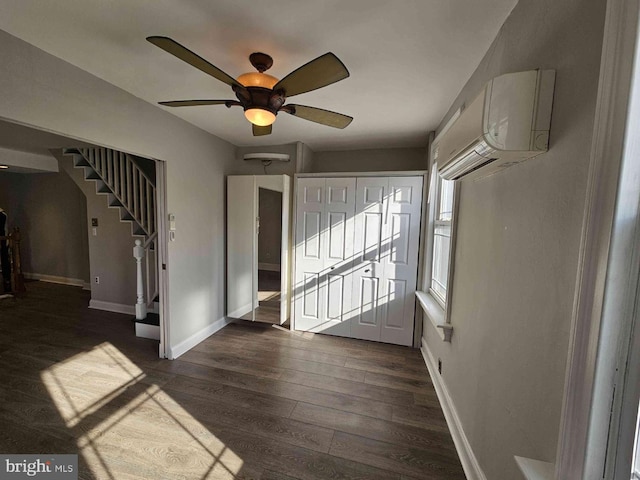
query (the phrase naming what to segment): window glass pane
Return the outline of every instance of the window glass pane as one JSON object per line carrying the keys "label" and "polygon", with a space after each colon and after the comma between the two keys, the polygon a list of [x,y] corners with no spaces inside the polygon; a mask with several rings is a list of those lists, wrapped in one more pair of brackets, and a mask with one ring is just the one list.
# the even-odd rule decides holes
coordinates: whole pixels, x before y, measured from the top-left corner
{"label": "window glass pane", "polygon": [[434,232],[432,274],[431,285],[431,289],[440,297],[443,302],[446,301],[446,293],[448,274],[448,268],[450,249],[450,239],[451,225],[448,223],[439,223],[435,225]]}
{"label": "window glass pane", "polygon": [[452,217],[453,203],[453,197],[454,181],[441,180],[440,192],[440,196],[439,211],[437,215],[437,220],[442,220],[451,221]]}

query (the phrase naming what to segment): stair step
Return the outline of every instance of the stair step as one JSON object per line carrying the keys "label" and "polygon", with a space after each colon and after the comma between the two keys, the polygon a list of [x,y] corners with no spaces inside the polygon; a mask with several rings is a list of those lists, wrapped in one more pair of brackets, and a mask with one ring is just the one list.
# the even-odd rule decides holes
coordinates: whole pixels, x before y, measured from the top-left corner
{"label": "stair step", "polygon": [[98,180],[103,181],[91,165],[80,165],[76,168],[82,168],[84,171],[84,179],[87,180]]}
{"label": "stair step", "polygon": [[111,193],[111,190],[108,185],[101,180],[98,180],[96,183],[97,186],[96,189],[98,193]]}
{"label": "stair step", "polygon": [[88,161],[82,156],[78,154],[74,154],[73,157],[74,167],[89,167],[90,165]]}
{"label": "stair step", "polygon": [[111,207],[122,207],[123,205],[121,201],[112,193],[111,192],[108,196],[108,205]]}
{"label": "stair step", "polygon": [[139,320],[134,317],[132,320],[133,322],[149,325],[154,325],[159,326],[159,315],[155,313],[147,313],[147,317],[145,319]]}
{"label": "stair step", "polygon": [[154,313],[148,313],[146,318],[142,320],[132,319],[135,323],[135,332],[137,337],[146,338],[156,340],[160,340],[159,315]]}

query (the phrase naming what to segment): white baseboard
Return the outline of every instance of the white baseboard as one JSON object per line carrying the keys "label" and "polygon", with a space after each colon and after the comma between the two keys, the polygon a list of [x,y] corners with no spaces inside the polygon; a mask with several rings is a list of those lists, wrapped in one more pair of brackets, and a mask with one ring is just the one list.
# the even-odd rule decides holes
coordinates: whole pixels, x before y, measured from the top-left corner
{"label": "white baseboard", "polygon": [[468,480],[488,480],[481,468],[466,436],[454,405],[447,389],[438,371],[437,363],[429,350],[424,338],[422,338],[421,345],[421,350],[423,357],[428,369],[440,403],[465,474]]}
{"label": "white baseboard", "polygon": [[115,303],[96,300],[91,299],[89,303],[89,308],[100,310],[108,311],[116,313],[120,313],[124,314],[135,315],[135,306],[133,305],[121,304]]}
{"label": "white baseboard", "polygon": [[221,329],[233,321],[233,319],[226,317],[224,317],[197,332],[185,340],[174,346],[169,346],[168,351],[168,358],[172,360],[177,358]]}
{"label": "white baseboard", "polygon": [[52,283],[74,286],[82,287],[84,289],[90,289],[90,283],[85,281],[81,279],[50,275],[27,272],[22,272],[25,279],[37,280]]}
{"label": "white baseboard", "polygon": [[273,271],[280,272],[281,270],[281,266],[280,264],[262,263],[258,263],[258,269],[260,270]]}
{"label": "white baseboard", "polygon": [[253,307],[251,303],[249,303],[231,312],[228,312],[227,316],[233,318],[239,318],[248,313],[252,311]]}

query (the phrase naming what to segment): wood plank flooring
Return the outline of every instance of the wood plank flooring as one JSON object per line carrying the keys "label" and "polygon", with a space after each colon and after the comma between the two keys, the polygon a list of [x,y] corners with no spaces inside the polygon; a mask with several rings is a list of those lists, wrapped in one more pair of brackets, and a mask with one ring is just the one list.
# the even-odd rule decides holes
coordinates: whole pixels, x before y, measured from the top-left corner
{"label": "wood plank flooring", "polygon": [[424,363],[418,350],[363,341],[296,332],[269,325],[242,322],[231,324],[173,362],[157,359],[157,342],[134,337],[134,326],[128,316],[88,309],[89,294],[78,288],[30,281],[27,296],[0,302],[0,453],[78,453],[81,479],[145,479],[372,480],[465,479],[464,475]]}

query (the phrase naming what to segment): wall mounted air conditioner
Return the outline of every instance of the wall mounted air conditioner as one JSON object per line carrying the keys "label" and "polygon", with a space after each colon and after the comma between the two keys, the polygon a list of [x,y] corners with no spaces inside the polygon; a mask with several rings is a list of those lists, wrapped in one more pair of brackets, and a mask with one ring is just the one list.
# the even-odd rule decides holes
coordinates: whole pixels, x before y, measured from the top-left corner
{"label": "wall mounted air conditioner", "polygon": [[488,82],[481,92],[443,131],[433,142],[432,156],[438,165],[438,170],[442,177],[449,180],[480,178],[490,175],[547,151],[548,145],[555,76],[555,70],[534,70],[501,75]]}

